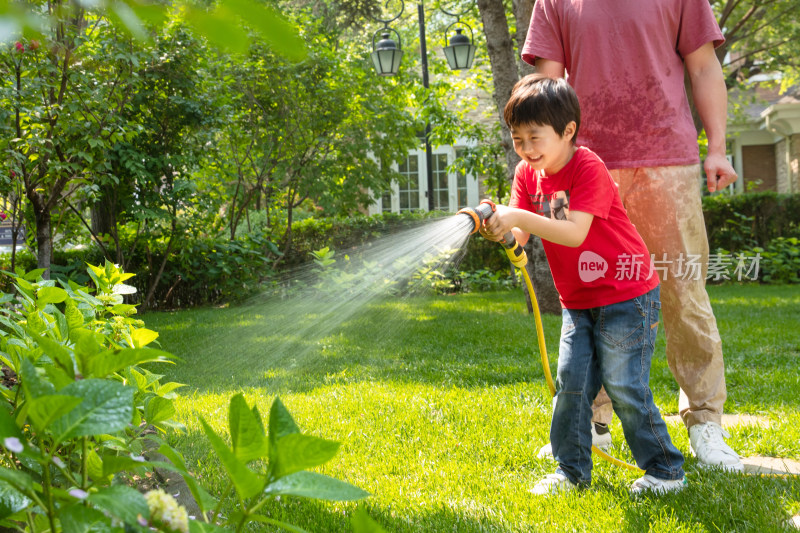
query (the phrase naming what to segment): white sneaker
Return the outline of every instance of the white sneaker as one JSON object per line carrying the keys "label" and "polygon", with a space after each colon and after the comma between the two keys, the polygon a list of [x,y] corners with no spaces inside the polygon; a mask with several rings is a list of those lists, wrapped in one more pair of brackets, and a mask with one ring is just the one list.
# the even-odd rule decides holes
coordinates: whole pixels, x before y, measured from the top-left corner
{"label": "white sneaker", "polygon": [[570,491],[576,489],[577,485],[569,481],[567,477],[559,473],[555,473],[553,474],[549,474],[539,481],[530,491],[534,495],[542,496],[549,495],[553,495],[562,492]]}
{"label": "white sneaker", "polygon": [[[591,429],[592,441],[592,445],[603,450],[607,450],[612,445],[612,439],[608,425],[593,423]],[[541,447],[537,455],[538,458],[553,457],[551,443],[548,443]]]}
{"label": "white sneaker", "polygon": [[644,476],[634,481],[631,487],[630,492],[635,495],[649,491],[658,494],[682,490],[686,484],[685,478],[674,480],[664,480],[645,474]]}
{"label": "white sneaker", "polygon": [[724,438],[730,437],[729,433],[718,424],[713,422],[708,422],[701,424],[697,424],[689,428],[691,450],[703,467],[718,467],[731,472],[743,472],[743,466],[737,453],[725,442]]}

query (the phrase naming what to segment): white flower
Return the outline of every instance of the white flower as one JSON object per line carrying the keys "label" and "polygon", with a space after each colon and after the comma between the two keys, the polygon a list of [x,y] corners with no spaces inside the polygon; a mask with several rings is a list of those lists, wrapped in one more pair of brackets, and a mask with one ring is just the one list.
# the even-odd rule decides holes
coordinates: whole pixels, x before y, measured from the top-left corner
{"label": "white flower", "polygon": [[3,442],[4,446],[10,451],[14,453],[19,453],[23,451],[24,447],[22,443],[18,438],[14,437],[6,437]]}
{"label": "white flower", "polygon": [[79,489],[76,488],[69,491],[69,494],[74,497],[82,500],[87,498],[88,494],[86,491]]}

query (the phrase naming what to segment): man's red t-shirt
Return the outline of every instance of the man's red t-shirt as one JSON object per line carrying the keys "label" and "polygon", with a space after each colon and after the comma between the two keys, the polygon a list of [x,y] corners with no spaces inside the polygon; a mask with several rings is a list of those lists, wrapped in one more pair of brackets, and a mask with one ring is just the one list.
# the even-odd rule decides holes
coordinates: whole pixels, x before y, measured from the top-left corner
{"label": "man's red t-shirt", "polygon": [[565,64],[569,82],[578,95],[582,118],[576,145],[589,147],[602,158],[608,169],[686,165],[699,163],[697,135],[684,87],[684,58],[709,41],[718,47],[724,40],[708,0],[537,0],[521,58],[532,65],[538,57]]}
{"label": "man's red t-shirt", "polygon": [[563,306],[572,309],[586,309],[620,302],[642,295],[656,287],[659,282],[657,274],[652,268],[650,255],[643,240],[629,219],[620,199],[616,184],[600,158],[588,148],[579,147],[565,167],[555,174],[549,175],[534,169],[522,160],[517,167],[509,205],[556,219],[565,219],[570,209],[595,215],[587,236],[579,247],[569,247],[542,240],[556,287]]}

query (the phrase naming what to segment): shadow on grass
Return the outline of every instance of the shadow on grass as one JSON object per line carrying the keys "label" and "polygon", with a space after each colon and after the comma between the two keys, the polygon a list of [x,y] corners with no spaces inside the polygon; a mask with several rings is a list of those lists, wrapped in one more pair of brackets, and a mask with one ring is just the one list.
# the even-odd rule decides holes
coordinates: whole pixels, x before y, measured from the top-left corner
{"label": "shadow on grass", "polygon": [[[176,366],[157,370],[201,392],[221,392],[253,387],[266,387],[274,393],[305,392],[327,384],[371,380],[409,381],[433,384],[450,384],[462,387],[483,386],[543,379],[533,318],[526,314],[522,293],[514,292],[450,297],[385,300],[347,311],[346,316],[325,311],[325,302],[284,302],[266,301],[259,304],[227,309],[208,309],[146,315],[147,326],[158,331],[162,347],[183,359]],[[546,316],[545,323],[549,350],[556,350],[561,317]],[[549,356],[554,364],[556,351]]]}
{"label": "shadow on grass", "polygon": [[[526,311],[521,291],[425,298],[387,299],[358,305],[312,297],[299,301],[265,300],[227,309],[204,309],[145,315],[148,326],[160,332],[162,347],[183,359],[175,367],[157,369],[173,380],[185,383],[199,392],[226,392],[260,386],[278,394],[306,392],[325,385],[381,380],[475,387],[544,380],[534,322]],[[773,287],[753,285],[709,287],[724,345],[729,393],[728,411],[737,412],[737,405],[747,409],[767,409],[777,402],[788,407],[800,407],[800,395],[790,393],[800,385],[800,286]],[[660,332],[650,383],[658,400],[671,405],[678,391],[664,359],[664,332]],[[551,371],[554,376],[561,317],[545,315],[544,328]]]}

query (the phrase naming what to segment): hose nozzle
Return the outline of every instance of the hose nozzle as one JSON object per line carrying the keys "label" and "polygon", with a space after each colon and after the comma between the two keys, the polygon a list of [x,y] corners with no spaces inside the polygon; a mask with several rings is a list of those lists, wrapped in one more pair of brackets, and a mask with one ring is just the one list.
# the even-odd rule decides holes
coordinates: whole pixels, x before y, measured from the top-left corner
{"label": "hose nozzle", "polygon": [[489,218],[494,212],[496,207],[494,203],[489,200],[483,200],[480,205],[474,208],[467,207],[460,210],[456,214],[465,214],[471,217],[474,225],[470,234],[473,234],[477,232],[485,219]]}
{"label": "hose nozzle", "polygon": [[[457,214],[465,214],[471,217],[474,225],[470,234],[476,233],[482,225],[483,221],[491,217],[496,210],[496,206],[491,200],[484,200],[475,208],[465,208],[460,210]],[[516,240],[512,232],[508,231],[503,237],[503,239],[500,243],[504,248],[512,264],[519,268],[524,268],[527,263],[527,256],[523,248]]]}

